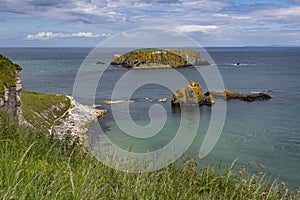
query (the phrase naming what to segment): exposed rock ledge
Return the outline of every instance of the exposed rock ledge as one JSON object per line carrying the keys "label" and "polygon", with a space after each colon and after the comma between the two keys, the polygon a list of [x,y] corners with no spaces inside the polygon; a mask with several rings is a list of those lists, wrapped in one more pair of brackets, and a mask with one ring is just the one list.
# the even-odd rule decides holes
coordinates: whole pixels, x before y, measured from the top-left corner
{"label": "exposed rock ledge", "polygon": [[243,94],[235,92],[225,89],[224,91],[222,90],[214,90],[204,93],[199,83],[192,80],[191,80],[186,88],[179,88],[172,96],[172,102],[171,100],[172,105],[177,107],[181,105],[211,105],[214,103],[213,98],[220,98],[228,100],[232,99],[236,99],[249,102],[258,101],[262,101],[271,99],[272,97],[268,94],[261,92],[247,94]]}
{"label": "exposed rock ledge", "polygon": [[83,105],[74,100],[74,98],[70,96],[67,97],[70,98],[71,105],[70,107],[66,112],[66,113],[56,120],[50,131],[54,135],[58,137],[58,139],[62,139],[67,140],[73,143],[77,143],[82,144],[83,139],[84,135],[87,131],[87,127],[91,122],[95,121],[99,118],[104,117],[106,113],[106,110],[102,110],[89,106]]}
{"label": "exposed rock ledge", "polygon": [[222,91],[218,90],[215,90],[209,91],[211,95],[215,98],[220,98],[229,100],[232,99],[236,99],[249,102],[257,101],[261,101],[268,100],[272,98],[269,94],[261,92],[247,94],[243,94],[231,91],[226,89],[227,90]]}

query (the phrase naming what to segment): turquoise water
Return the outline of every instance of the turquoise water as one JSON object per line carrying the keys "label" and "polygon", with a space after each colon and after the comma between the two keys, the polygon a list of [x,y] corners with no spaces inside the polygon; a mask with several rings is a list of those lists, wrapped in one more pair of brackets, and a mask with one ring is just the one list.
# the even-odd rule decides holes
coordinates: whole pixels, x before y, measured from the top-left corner
{"label": "turquoise water", "polygon": [[[292,189],[300,185],[300,123],[300,108],[299,104],[300,96],[300,48],[206,48],[220,70],[226,88],[233,91],[242,92],[269,90],[272,100],[261,102],[254,102],[250,103],[234,100],[227,102],[227,115],[223,131],[220,138],[210,154],[198,162],[230,163],[238,157],[237,168],[248,163],[255,165],[262,163],[265,167],[265,172],[286,182]],[[39,92],[72,94],[74,80],[79,67],[91,49],[87,48],[0,48],[0,52],[22,66],[22,77],[24,90],[31,90]],[[141,152],[153,151],[167,144],[175,135],[179,125],[180,113],[173,111],[169,102],[158,104],[164,108],[168,117],[165,125],[159,134],[146,140],[135,139],[124,134],[116,125],[110,113],[110,106],[102,106],[108,110],[107,117],[99,121],[105,133],[92,133],[96,135],[106,134],[115,143],[125,149],[131,148],[132,151]],[[166,88],[155,84],[148,84],[136,90],[132,97],[136,99],[135,103],[130,104],[130,114],[138,125],[147,125],[150,121],[148,114],[150,108],[154,103],[145,102],[145,98],[156,99],[166,97],[170,99],[172,92]],[[127,70],[118,67],[110,67],[104,74],[101,80],[96,93],[96,103],[100,103],[104,100],[110,99],[114,84]],[[197,154],[210,121],[211,107],[200,107],[201,118],[197,135],[192,145],[185,154],[197,159]],[[115,50],[107,48],[107,51],[94,60],[89,61],[90,65],[87,75],[103,71],[103,66],[95,64],[96,59],[108,61]],[[193,79],[206,87],[201,77],[191,68],[177,70],[188,79]],[[168,77],[168,71],[164,69],[157,69],[152,71],[140,70],[135,72],[137,77],[142,73],[146,73],[154,77]],[[118,114],[120,121],[127,112],[120,104]],[[126,85],[129,89],[134,84],[134,80]],[[234,66],[238,62],[242,65]],[[161,118],[158,114],[157,119]]]}

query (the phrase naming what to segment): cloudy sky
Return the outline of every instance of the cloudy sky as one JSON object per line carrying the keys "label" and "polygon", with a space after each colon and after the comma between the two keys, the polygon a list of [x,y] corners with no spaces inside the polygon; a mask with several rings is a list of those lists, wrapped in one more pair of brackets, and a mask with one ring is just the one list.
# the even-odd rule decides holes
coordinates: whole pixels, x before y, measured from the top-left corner
{"label": "cloudy sky", "polygon": [[242,46],[249,45],[254,46],[261,45],[295,45],[300,46],[300,0],[152,0],[37,0],[0,0],[0,46],[95,46],[100,42],[118,33],[136,28],[149,27],[156,27],[167,28],[187,34],[204,46]]}

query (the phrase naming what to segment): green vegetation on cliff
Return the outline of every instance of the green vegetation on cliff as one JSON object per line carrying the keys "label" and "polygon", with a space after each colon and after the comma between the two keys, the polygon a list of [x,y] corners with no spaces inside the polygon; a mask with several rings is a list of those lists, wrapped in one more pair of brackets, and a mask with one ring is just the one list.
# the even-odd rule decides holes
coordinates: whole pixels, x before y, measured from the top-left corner
{"label": "green vegetation on cliff", "polygon": [[0,95],[1,97],[4,93],[4,87],[8,88],[11,87],[15,86],[16,78],[16,72],[17,70],[21,70],[21,68],[19,65],[15,64],[8,59],[2,55],[0,53]]}
{"label": "green vegetation on cliff", "polygon": [[34,127],[44,130],[49,130],[58,118],[60,118],[70,107],[70,99],[66,95],[54,94],[41,94],[33,92],[26,91],[22,91],[21,94],[22,109],[25,120],[29,123]]}
{"label": "green vegetation on cliff", "polygon": [[67,143],[49,137],[43,132],[35,131],[17,125],[9,118],[8,114],[0,110],[0,199],[99,199],[103,198],[108,199],[252,199],[298,199],[298,194],[289,192],[284,184],[279,184],[276,182],[269,184],[263,177],[259,169],[253,174],[248,172],[248,167],[242,167],[239,173],[235,173],[230,166],[226,168],[208,166],[200,166],[191,159],[188,158],[183,161],[184,164],[180,167],[173,164],[161,170],[149,173],[138,173],[134,174],[117,171],[108,167],[92,157],[87,153],[77,146],[72,146]]}

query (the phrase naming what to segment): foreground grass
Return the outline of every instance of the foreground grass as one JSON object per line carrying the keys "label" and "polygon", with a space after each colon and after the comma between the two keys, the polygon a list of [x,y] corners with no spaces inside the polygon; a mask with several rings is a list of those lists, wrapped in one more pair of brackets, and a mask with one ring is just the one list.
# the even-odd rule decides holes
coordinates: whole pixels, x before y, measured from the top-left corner
{"label": "foreground grass", "polygon": [[246,169],[242,168],[240,174],[234,174],[230,168],[223,169],[219,168],[214,168],[210,166],[200,167],[191,159],[185,159],[183,167],[178,167],[171,165],[165,169],[150,173],[145,173],[133,174],[116,171],[102,164],[78,147],[69,145],[61,141],[47,137],[45,133],[30,130],[24,127],[18,126],[12,122],[6,113],[0,111],[0,165],[1,169],[0,174],[0,199],[99,199],[103,198],[108,199],[298,199],[296,194],[289,193],[285,186],[280,186],[275,183],[267,184],[260,173],[254,174],[248,174]]}
{"label": "foreground grass", "polygon": [[70,105],[70,99],[65,96],[67,95],[57,94],[42,94],[34,92],[22,91],[21,96],[22,108],[25,120],[35,127],[45,131],[49,130],[56,120],[60,117],[69,109]]}

